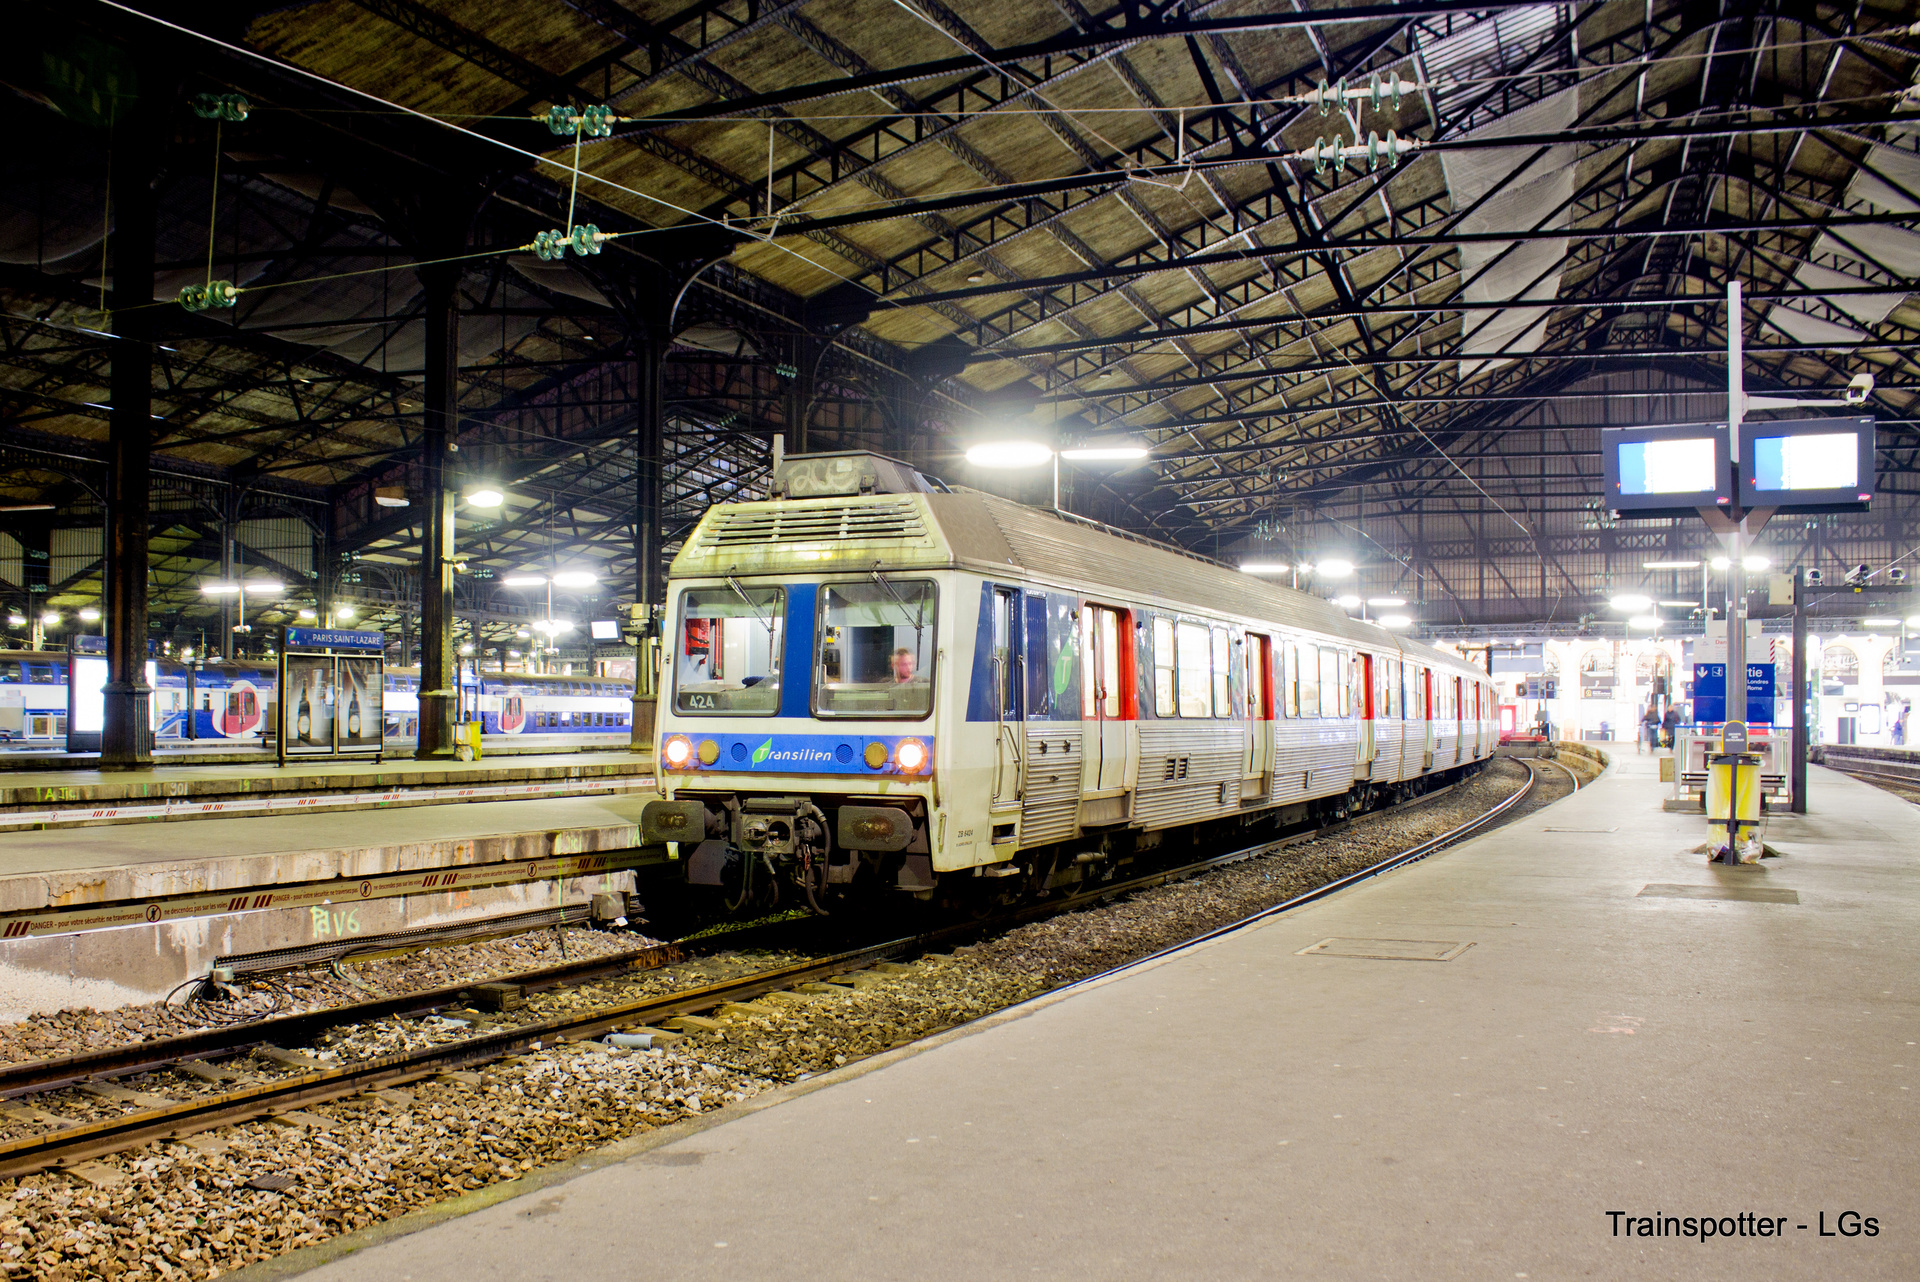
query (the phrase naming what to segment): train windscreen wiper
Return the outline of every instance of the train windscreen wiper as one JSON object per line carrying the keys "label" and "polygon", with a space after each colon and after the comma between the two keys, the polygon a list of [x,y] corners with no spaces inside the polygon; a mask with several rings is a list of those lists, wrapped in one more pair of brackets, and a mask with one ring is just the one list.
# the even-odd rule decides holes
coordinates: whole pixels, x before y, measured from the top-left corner
{"label": "train windscreen wiper", "polygon": [[924,619],[924,603],[918,612],[912,611],[903,597],[894,586],[878,568],[871,570],[872,580],[887,592],[901,608],[909,623],[916,631],[916,651],[920,648],[923,639]]}

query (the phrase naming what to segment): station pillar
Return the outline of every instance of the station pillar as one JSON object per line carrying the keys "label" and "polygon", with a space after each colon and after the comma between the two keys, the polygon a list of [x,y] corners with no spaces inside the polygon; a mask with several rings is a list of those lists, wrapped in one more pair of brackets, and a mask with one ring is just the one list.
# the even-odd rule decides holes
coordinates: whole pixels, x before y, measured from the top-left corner
{"label": "station pillar", "polygon": [[653,745],[658,691],[640,669],[648,661],[648,640],[659,635],[665,593],[662,560],[662,525],[664,518],[662,486],[665,418],[664,357],[669,337],[662,326],[635,327],[634,356],[636,427],[636,465],[634,511],[635,584],[639,623],[629,749],[639,752]]}
{"label": "station pillar", "polygon": [[424,497],[422,554],[420,566],[420,661],[417,760],[454,756],[453,727],[457,699],[453,629],[455,487],[449,464],[456,442],[458,383],[458,263],[434,263],[419,269],[425,289],[424,426],[420,448]]}
{"label": "station pillar", "polygon": [[152,765],[151,689],[146,680],[148,616],[149,478],[153,354],[151,344],[155,266],[153,177],[157,142],[137,116],[117,126],[111,144],[116,174],[112,244],[112,289],[109,456],[103,600],[108,671],[104,687],[100,766],[110,770],[140,769]]}

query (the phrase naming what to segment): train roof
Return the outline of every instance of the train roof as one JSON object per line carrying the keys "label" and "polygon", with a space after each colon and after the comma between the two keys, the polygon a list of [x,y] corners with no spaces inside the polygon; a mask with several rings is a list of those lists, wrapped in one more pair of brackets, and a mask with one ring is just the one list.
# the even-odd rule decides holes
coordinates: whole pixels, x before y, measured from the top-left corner
{"label": "train roof", "polygon": [[969,488],[943,493],[890,493],[716,505],[709,509],[670,567],[671,578],[742,577],[824,572],[955,568],[992,576],[1109,591],[1115,599],[1263,620],[1333,636],[1376,650],[1402,651],[1438,666],[1472,670],[1463,660],[1352,617],[1319,596],[1259,579],[1230,566],[1112,528]]}

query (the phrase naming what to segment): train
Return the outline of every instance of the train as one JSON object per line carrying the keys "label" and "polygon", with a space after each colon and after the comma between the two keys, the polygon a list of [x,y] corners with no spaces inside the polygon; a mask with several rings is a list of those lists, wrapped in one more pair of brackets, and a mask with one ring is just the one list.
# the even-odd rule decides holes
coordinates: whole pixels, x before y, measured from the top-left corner
{"label": "train", "polygon": [[1200,836],[1325,821],[1455,780],[1494,754],[1498,720],[1489,675],[1466,661],[1349,615],[1326,600],[1095,522],[932,481],[894,459],[851,454],[791,456],[777,467],[767,499],[713,506],[703,516],[669,567],[655,741],[660,796],[642,810],[642,840],[672,842],[687,883],[721,891],[729,906],[773,904],[789,893],[820,913],[863,891],[945,900],[998,900],[1108,876],[1146,852]]}
{"label": "train", "polygon": [[[462,671],[459,707],[464,718],[481,720],[484,736],[603,736],[630,733],[632,710],[632,681],[613,677],[480,672]],[[274,663],[246,660],[188,665],[164,658],[149,662],[148,680],[153,689],[151,718],[156,744],[179,745],[199,741],[222,741],[266,747],[271,744],[278,673]],[[33,742],[64,734],[67,709],[68,656],[65,652],[0,650],[0,741]],[[413,738],[417,733],[419,675],[416,668],[386,670],[382,702],[385,738]]]}

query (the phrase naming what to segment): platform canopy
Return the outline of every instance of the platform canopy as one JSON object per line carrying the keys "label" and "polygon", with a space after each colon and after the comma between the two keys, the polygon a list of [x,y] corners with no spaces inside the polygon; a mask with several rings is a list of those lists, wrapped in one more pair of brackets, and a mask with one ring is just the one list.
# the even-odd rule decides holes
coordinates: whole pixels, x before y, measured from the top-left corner
{"label": "platform canopy", "polygon": [[[1914,547],[1920,255],[1920,44],[1908,5],[1322,3],[919,0],[342,0],[206,4],[20,0],[0,66],[8,146],[0,175],[0,597],[19,618],[99,600],[114,337],[152,350],[151,609],[156,634],[190,638],[233,605],[201,591],[206,581],[271,577],[287,590],[247,609],[268,623],[346,606],[374,626],[412,618],[426,528],[422,455],[436,326],[453,325],[450,486],[499,491],[500,505],[458,507],[454,611],[471,642],[506,646],[546,609],[545,589],[507,580],[578,575],[556,598],[575,621],[616,616],[644,590],[637,559],[664,562],[710,503],[761,493],[773,450],[878,450],[946,480],[1046,503],[1051,475],[974,469],[963,450],[985,434],[1040,431],[1055,444],[1143,444],[1145,460],[1061,463],[1064,507],[1231,562],[1353,561],[1355,594],[1400,598],[1422,628],[1577,627],[1613,591],[1698,592],[1698,582],[1644,566],[1710,551],[1699,523],[1615,522],[1599,496],[1600,426],[1725,419],[1727,326],[1743,331],[1748,390],[1832,392],[1871,372],[1882,480],[1869,514],[1777,524],[1766,538],[1773,566],[1887,563]],[[152,191],[153,302],[115,305],[111,276],[131,183]],[[1746,303],[1729,317],[1726,282],[1738,277]]]}

